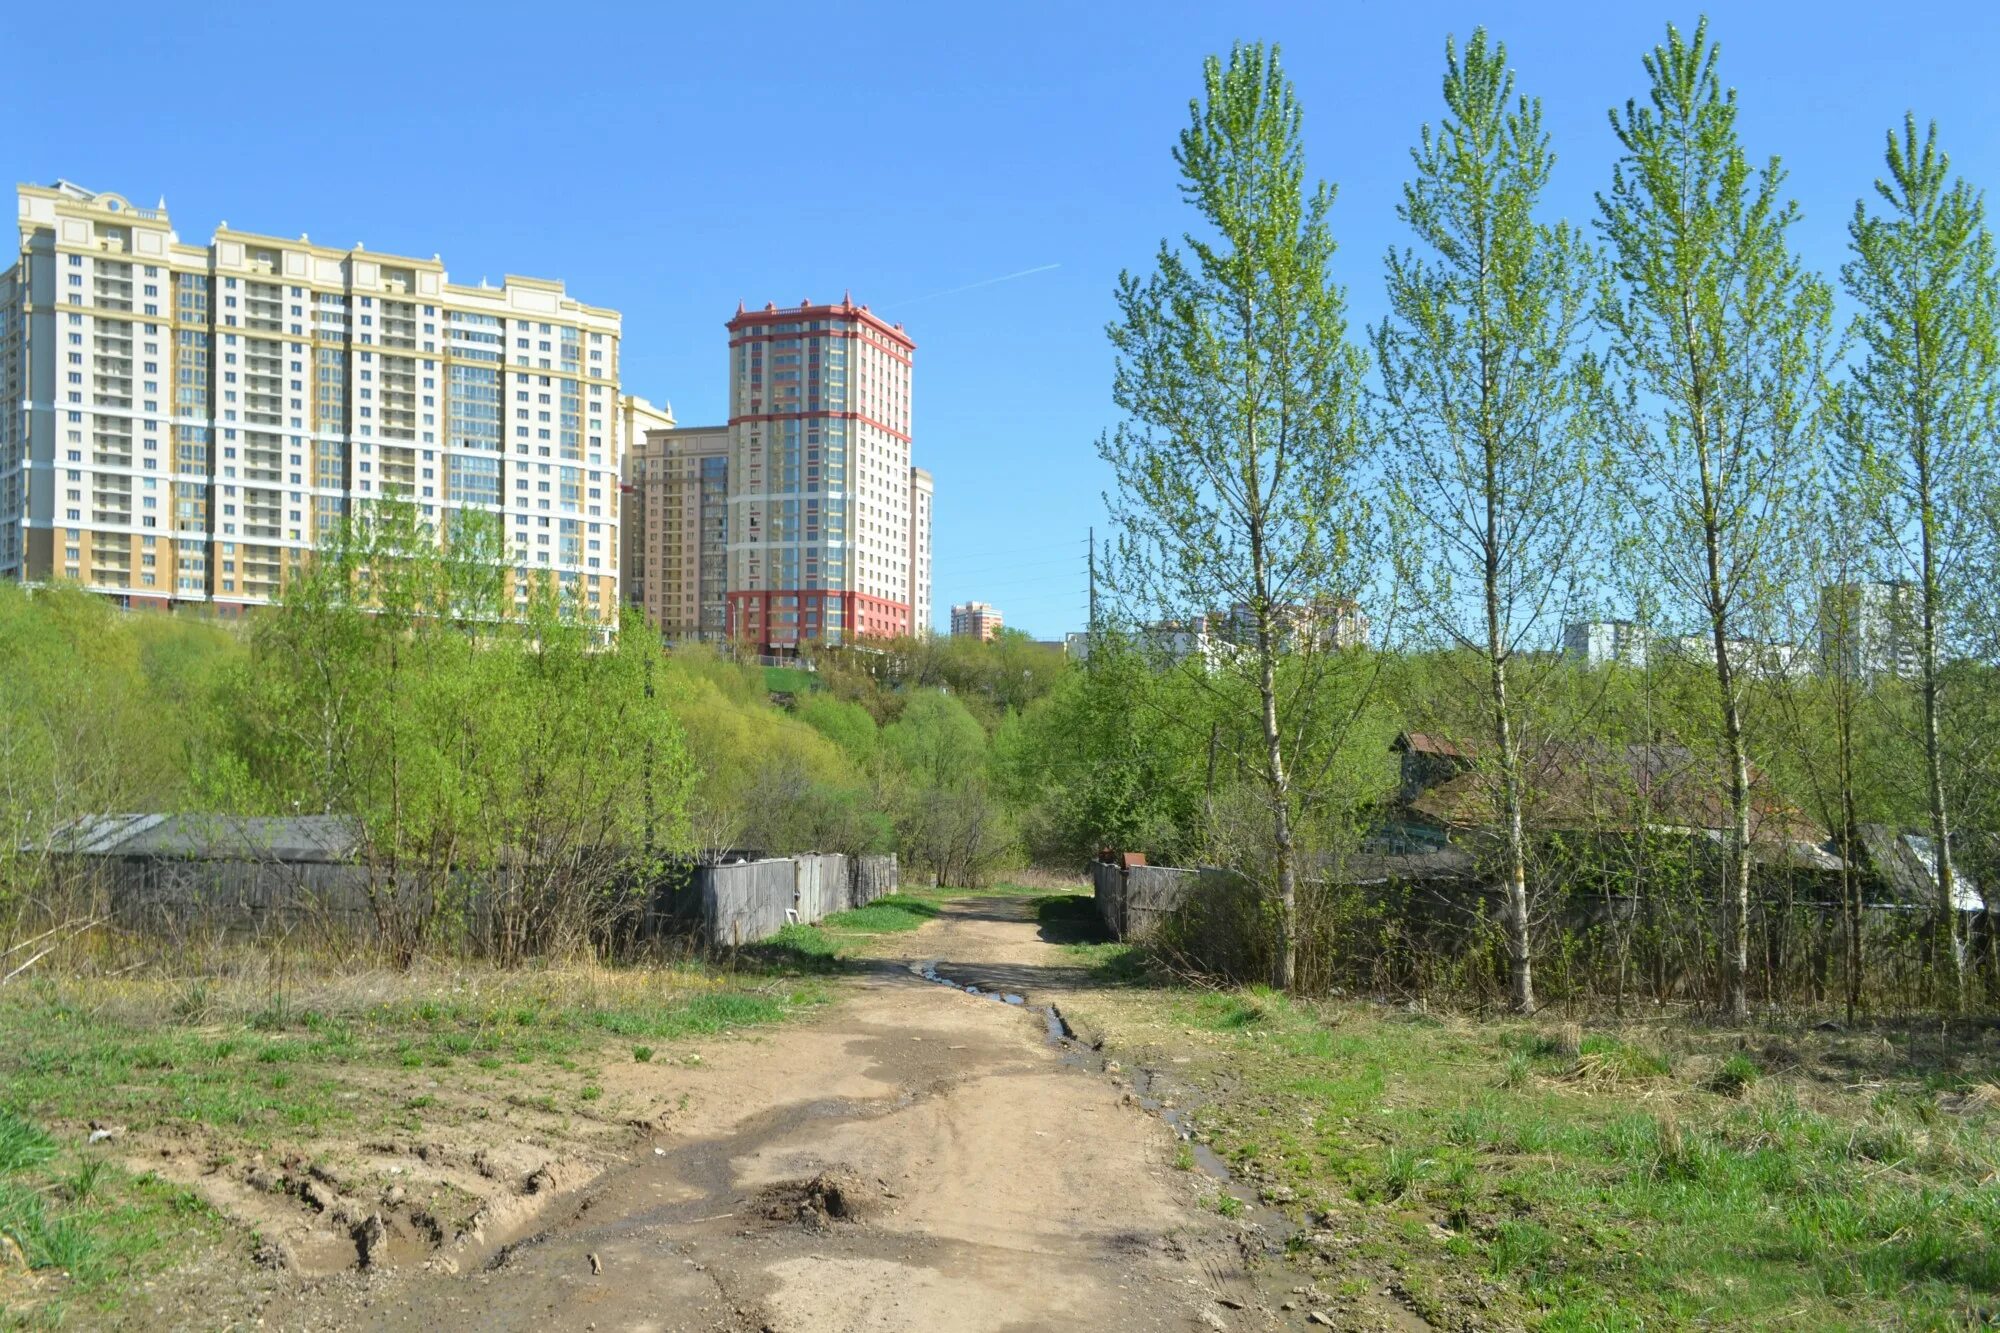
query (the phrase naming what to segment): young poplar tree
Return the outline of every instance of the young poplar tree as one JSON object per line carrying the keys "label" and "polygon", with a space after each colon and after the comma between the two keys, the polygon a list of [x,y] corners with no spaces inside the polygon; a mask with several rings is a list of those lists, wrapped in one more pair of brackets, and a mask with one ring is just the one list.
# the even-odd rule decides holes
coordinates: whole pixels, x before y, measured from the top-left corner
{"label": "young poplar tree", "polygon": [[1107,330],[1118,356],[1113,398],[1128,418],[1098,446],[1117,479],[1107,502],[1122,532],[1112,585],[1128,602],[1181,618],[1241,606],[1247,641],[1217,666],[1248,677],[1255,710],[1255,778],[1270,821],[1271,872],[1279,911],[1276,982],[1289,989],[1295,984],[1298,946],[1298,781],[1292,765],[1304,731],[1295,701],[1316,694],[1309,683],[1281,692],[1281,661],[1302,617],[1334,616],[1353,589],[1354,546],[1363,505],[1354,475],[1365,448],[1357,404],[1366,361],[1348,338],[1344,291],[1330,279],[1332,187],[1305,184],[1300,105],[1273,49],[1257,44],[1205,61],[1205,100],[1195,101],[1175,151],[1184,194],[1206,231],[1185,236],[1186,255],[1163,242],[1152,277],[1120,276],[1119,317]]}
{"label": "young poplar tree", "polygon": [[1780,197],[1785,176],[1776,157],[1753,170],[1738,136],[1736,94],[1722,88],[1704,19],[1689,42],[1673,27],[1643,62],[1652,84],[1647,105],[1632,100],[1610,117],[1623,152],[1608,193],[1599,194],[1600,225],[1616,273],[1597,309],[1608,342],[1604,399],[1622,492],[1640,526],[1636,544],[1666,587],[1697,614],[1710,643],[1729,811],[1723,1010],[1735,1019],[1746,1015],[1751,822],[1750,779],[1743,710],[1748,657],[1738,645],[1756,636],[1763,594],[1783,570],[1783,536],[1797,488],[1808,471],[1832,325],[1828,286],[1801,267],[1786,243],[1797,205]]}
{"label": "young poplar tree", "polygon": [[1511,966],[1512,1007],[1526,1014],[1536,1009],[1524,833],[1520,729],[1515,654],[1571,606],[1582,582],[1593,476],[1577,363],[1595,279],[1594,256],[1574,229],[1535,217],[1554,162],[1537,99],[1516,96],[1505,48],[1476,28],[1461,57],[1448,39],[1443,87],[1448,116],[1436,132],[1425,126],[1398,212],[1423,246],[1387,256],[1390,317],[1373,333],[1383,384],[1392,496],[1408,538],[1394,543],[1400,572],[1424,612],[1448,641],[1479,656],[1504,853],[1504,925]]}
{"label": "young poplar tree", "polygon": [[1938,959],[1949,964],[1947,999],[1955,1009],[1964,1003],[1966,956],[1954,902],[1956,880],[1940,724],[1943,697],[1940,651],[1950,645],[1967,596],[1990,596],[1992,568],[1985,521],[1997,482],[1994,431],[2000,417],[2000,285],[1982,194],[1952,175],[1933,123],[1921,140],[1912,115],[1900,134],[1887,134],[1887,177],[1874,185],[1884,210],[1873,214],[1859,201],[1848,230],[1853,258],[1842,269],[1847,291],[1860,310],[1855,327],[1866,352],[1854,375],[1861,421],[1856,458],[1871,515],[1896,573],[1913,591],[1924,772],[1938,895],[1935,931]]}

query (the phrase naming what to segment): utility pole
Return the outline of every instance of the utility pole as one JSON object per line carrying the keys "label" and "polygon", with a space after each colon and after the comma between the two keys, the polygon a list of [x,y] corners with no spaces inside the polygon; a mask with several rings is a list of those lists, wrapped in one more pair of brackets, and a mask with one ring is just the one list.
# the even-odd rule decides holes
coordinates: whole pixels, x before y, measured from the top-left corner
{"label": "utility pole", "polygon": [[1088,563],[1089,592],[1088,607],[1088,633],[1093,640],[1096,636],[1098,624],[1097,590],[1095,568],[1094,525],[1089,528]]}

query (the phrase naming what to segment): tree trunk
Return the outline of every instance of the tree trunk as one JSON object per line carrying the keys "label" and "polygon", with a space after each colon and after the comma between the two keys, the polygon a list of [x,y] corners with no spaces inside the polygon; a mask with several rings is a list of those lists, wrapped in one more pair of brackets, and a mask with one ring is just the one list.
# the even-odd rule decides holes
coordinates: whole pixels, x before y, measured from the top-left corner
{"label": "tree trunk", "polygon": [[1489,584],[1488,601],[1491,680],[1494,728],[1499,750],[1505,842],[1505,929],[1510,959],[1512,1009],[1519,1014],[1533,1014],[1537,1008],[1530,943],[1520,771],[1507,702],[1505,662],[1498,649],[1497,600]]}
{"label": "tree trunk", "polygon": [[1843,910],[1845,918],[1847,954],[1846,1020],[1851,1026],[1858,1013],[1862,991],[1863,948],[1861,930],[1861,889],[1859,877],[1853,871],[1859,841],[1852,768],[1852,700],[1847,700],[1840,705],[1839,779],[1841,787],[1843,832],[1841,841]]}
{"label": "tree trunk", "polygon": [[1513,1011],[1526,1015],[1536,1011],[1525,862],[1520,765],[1514,739],[1507,690],[1507,644],[1501,618],[1501,540],[1498,515],[1502,489],[1498,457],[1500,430],[1495,420],[1495,376],[1488,291],[1491,274],[1483,209],[1479,222],[1480,416],[1483,458],[1484,538],[1483,588],[1486,618],[1486,642],[1494,735],[1499,756],[1506,865],[1505,930],[1510,960],[1510,1000]]}
{"label": "tree trunk", "polygon": [[1712,640],[1716,658],[1716,673],[1730,783],[1731,828],[1729,877],[1724,886],[1727,931],[1722,947],[1725,974],[1724,1017],[1736,1023],[1747,1019],[1748,927],[1750,867],[1750,815],[1748,765],[1729,647],[1722,597],[1719,534],[1711,522],[1706,535]]}
{"label": "tree trunk", "polygon": [[1939,717],[1941,692],[1937,656],[1939,602],[1933,534],[1936,517],[1927,468],[1920,449],[1919,475],[1922,582],[1921,693],[1930,832],[1936,873],[1938,901],[1935,935],[1938,964],[1948,967],[1946,1005],[1951,1012],[1960,1012],[1964,1006],[1966,958],[1955,903],[1955,872],[1949,840],[1949,822],[1944,789]]}
{"label": "tree trunk", "polygon": [[1259,686],[1262,709],[1261,716],[1266,752],[1266,784],[1272,804],[1274,847],[1281,913],[1279,958],[1275,985],[1290,993],[1296,986],[1297,952],[1297,876],[1289,814],[1289,787],[1283,760],[1277,714],[1273,652],[1268,625],[1268,604],[1261,597],[1258,608],[1260,665]]}

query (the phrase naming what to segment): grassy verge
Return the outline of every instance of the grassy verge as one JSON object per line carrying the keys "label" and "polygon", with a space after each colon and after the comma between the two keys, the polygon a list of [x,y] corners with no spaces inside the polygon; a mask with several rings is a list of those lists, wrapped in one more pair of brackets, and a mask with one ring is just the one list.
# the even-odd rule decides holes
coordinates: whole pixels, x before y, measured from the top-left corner
{"label": "grassy verge", "polygon": [[[386,1135],[491,1136],[503,1122],[555,1139],[585,1124],[611,1135],[622,1112],[605,1101],[606,1065],[675,1058],[674,1047],[783,1019],[826,998],[822,985],[794,977],[725,976],[691,966],[621,970],[584,968],[508,973],[475,970],[176,980],[49,978],[0,992],[0,1231],[21,1248],[37,1319],[59,1321],[70,1310],[105,1310],[150,1271],[221,1237],[228,1228],[183,1187],[118,1165],[130,1143],[190,1144],[215,1168],[263,1153],[320,1153],[330,1143],[352,1144]],[[107,1142],[89,1143],[93,1125],[113,1131]],[[7,1244],[0,1241],[0,1282],[6,1282]]]}
{"label": "grassy verge", "polygon": [[1090,967],[1092,979],[1101,984],[1138,984],[1147,977],[1145,953],[1131,945],[1107,940],[1094,900],[1087,894],[1061,892],[1040,894],[1029,901],[1044,938],[1059,944],[1065,954]]}
{"label": "grassy verge", "polygon": [[781,958],[797,960],[807,964],[837,965],[840,960],[867,954],[869,941],[915,930],[938,916],[943,899],[934,895],[897,893],[845,912],[833,914],[814,924],[787,924],[764,948],[769,954]]}
{"label": "grassy verge", "polygon": [[[1010,882],[977,888],[951,887],[910,887],[854,910],[830,915],[817,924],[790,924],[755,950],[756,955],[771,962],[812,970],[836,970],[851,960],[878,956],[895,945],[895,937],[916,929],[936,918],[947,903],[964,900],[1028,898],[1037,911],[1044,902],[1061,905],[1082,902],[1087,908],[1090,900],[1071,894],[1038,894],[1042,891]],[[1075,935],[1083,926],[1060,923],[1055,927]]]}
{"label": "grassy verge", "polygon": [[[1119,984],[1073,997],[1069,1017],[1107,1038],[1107,1053],[1163,1072],[1194,1111],[1200,1137],[1302,1226],[1290,1261],[1334,1293],[1389,1289],[1440,1328],[1522,1324],[1549,1329],[1724,1326],[1959,1327],[2000,1317],[2000,1033],[1718,1031],[1684,1026],[1475,1022],[1356,1002],[1308,1003],[1257,989],[1211,991],[1147,982],[1130,949],[1080,940],[1069,947]],[[1042,901],[1043,920],[1073,921],[1076,907]]]}
{"label": "grassy verge", "polygon": [[61,1142],[22,1117],[0,1109],[0,1237],[0,1327],[62,1322],[63,1316],[110,1312],[123,1286],[157,1272],[177,1253],[194,1244],[213,1243],[225,1230],[221,1221],[193,1192],[150,1173],[135,1173]]}

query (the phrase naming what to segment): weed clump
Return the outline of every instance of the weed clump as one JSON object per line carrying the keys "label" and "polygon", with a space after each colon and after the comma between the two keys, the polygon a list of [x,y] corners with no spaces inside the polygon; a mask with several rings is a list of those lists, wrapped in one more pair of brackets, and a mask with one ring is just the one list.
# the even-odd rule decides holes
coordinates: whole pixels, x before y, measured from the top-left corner
{"label": "weed clump", "polygon": [[1570,1072],[1574,1080],[1593,1087],[1606,1087],[1663,1077],[1671,1073],[1672,1066],[1667,1058],[1654,1050],[1605,1035],[1593,1035],[1582,1040]]}
{"label": "weed clump", "polygon": [[1758,1082],[1760,1075],[1759,1067],[1746,1055],[1739,1052],[1730,1056],[1716,1071],[1709,1081],[1708,1089],[1724,1096],[1740,1097]]}

